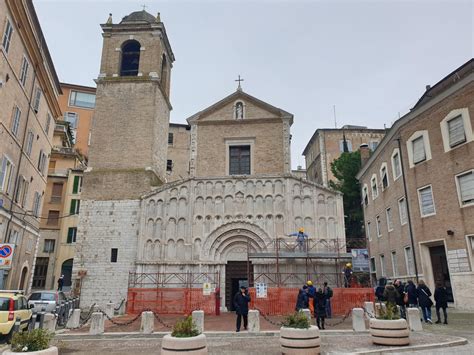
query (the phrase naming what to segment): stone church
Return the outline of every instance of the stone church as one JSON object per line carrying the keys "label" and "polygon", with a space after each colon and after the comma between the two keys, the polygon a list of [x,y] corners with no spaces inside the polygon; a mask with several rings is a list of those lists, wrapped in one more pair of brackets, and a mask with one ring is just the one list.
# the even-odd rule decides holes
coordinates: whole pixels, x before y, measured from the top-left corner
{"label": "stone church", "polygon": [[[345,242],[342,196],[332,190],[291,175],[291,127],[294,118],[292,114],[245,93],[239,86],[235,92],[188,118],[188,125],[170,124],[170,82],[174,56],[164,25],[160,19],[143,10],[127,15],[116,25],[111,18],[103,25],[103,52],[97,86],[96,108],[92,131],[89,166],[85,174],[74,268],[75,286],[80,290],[82,307],[95,303],[118,302],[127,296],[129,273],[218,273],[223,306],[229,306],[229,296],[235,287],[235,280],[243,275],[233,275],[231,265],[248,265],[249,254],[268,256],[253,260],[250,279],[263,272],[275,272],[275,241],[278,237],[293,243],[295,238],[286,236],[302,227],[312,241],[322,241],[313,252],[327,255],[334,251],[325,245]],[[305,261],[295,258],[281,261],[280,272],[305,273]],[[318,272],[335,269],[334,259],[314,261]]]}

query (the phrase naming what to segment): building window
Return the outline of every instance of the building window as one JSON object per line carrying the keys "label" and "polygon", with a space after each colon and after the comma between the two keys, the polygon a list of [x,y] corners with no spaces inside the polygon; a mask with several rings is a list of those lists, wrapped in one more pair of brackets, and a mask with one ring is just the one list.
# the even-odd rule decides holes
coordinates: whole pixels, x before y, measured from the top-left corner
{"label": "building window", "polygon": [[412,135],[406,142],[407,146],[409,165],[412,168],[419,164],[432,158],[431,153],[428,131],[424,130],[425,131],[418,131],[412,134]]}
{"label": "building window", "polygon": [[11,229],[8,236],[8,243],[15,244],[15,245],[18,244],[19,236],[19,232],[13,229]]}
{"label": "building window", "polygon": [[381,229],[381,221],[380,216],[376,216],[376,228],[377,236],[380,238],[382,236]]}
{"label": "building window", "polygon": [[0,190],[6,194],[10,194],[14,184],[12,183],[14,167],[11,161],[4,155],[1,161],[0,166]]}
{"label": "building window", "polygon": [[370,260],[370,272],[372,273],[376,273],[376,266],[375,257],[371,257]]}
{"label": "building window", "polygon": [[392,162],[392,169],[393,177],[394,181],[398,179],[400,177],[402,173],[401,169],[401,165],[400,154],[398,149],[395,149],[393,153],[391,158]]}
{"label": "building window", "polygon": [[74,130],[77,129],[78,123],[78,114],[74,112],[65,112],[64,115],[64,121],[68,122],[70,126],[70,128]]}
{"label": "building window", "polygon": [[71,244],[76,242],[77,228],[78,227],[70,227],[69,229],[68,227],[67,242],[69,244]]}
{"label": "building window", "polygon": [[387,164],[385,163],[383,163],[381,168],[380,170],[380,174],[382,185],[382,191],[384,191],[389,185],[388,173],[387,168]]}
{"label": "building window", "polygon": [[31,157],[32,148],[34,140],[34,135],[32,131],[29,131],[27,135],[27,137],[26,152],[27,156]]}
{"label": "building window", "polygon": [[41,87],[36,87],[33,102],[33,108],[36,113],[38,113],[40,105],[41,98],[42,92],[43,91],[39,88]]}
{"label": "building window", "polygon": [[243,146],[229,146],[229,175],[250,175],[251,171],[250,152],[250,145]]}
{"label": "building window", "polygon": [[369,148],[371,151],[375,151],[378,146],[379,142],[377,141],[370,141],[368,144]]}
{"label": "building window", "polygon": [[116,248],[111,248],[111,261],[112,263],[116,263],[118,259],[118,249]]}
{"label": "building window", "polygon": [[139,42],[135,40],[131,40],[124,43],[122,47],[121,68],[120,72],[120,76],[136,76],[138,75],[140,56],[140,50],[141,46]]}
{"label": "building window", "polygon": [[391,209],[392,208],[387,208],[386,210],[387,228],[389,232],[393,231],[392,211]]}
{"label": "building window", "polygon": [[368,240],[370,241],[372,240],[371,235],[371,222],[367,222],[367,230],[366,232]]}
{"label": "building window", "polygon": [[53,183],[52,190],[51,199],[51,203],[60,203],[62,199],[63,185],[63,183]]}
{"label": "building window", "polygon": [[47,118],[46,122],[45,129],[46,134],[49,134],[49,131],[52,118],[50,113],[47,113]]}
{"label": "building window", "polygon": [[72,106],[84,108],[91,109],[95,108],[95,105],[96,95],[92,93],[81,92],[75,91],[71,91],[69,99],[69,106]]}
{"label": "building window", "polygon": [[377,178],[375,174],[373,174],[371,180],[371,181],[372,199],[374,200],[378,197],[378,193]]}
{"label": "building window", "polygon": [[77,194],[81,192],[82,190],[82,176],[74,176],[73,184],[73,188],[72,192],[73,194]]}
{"label": "building window", "polygon": [[37,288],[44,289],[46,284],[46,280],[49,262],[49,258],[47,257],[37,257],[34,272],[32,288]]}
{"label": "building window", "polygon": [[421,136],[413,140],[413,158],[414,164],[416,164],[422,162],[426,160],[426,154],[424,144],[423,136]]}
{"label": "building window", "polygon": [[19,204],[20,203],[22,207],[26,206],[26,203],[28,195],[29,185],[29,181],[26,181],[26,178],[23,182],[22,192],[21,192]]}
{"label": "building window", "polygon": [[474,140],[474,136],[472,130],[472,126],[469,114],[468,108],[462,108],[453,110],[440,122],[440,126],[443,140],[444,151],[447,152],[463,144]]}
{"label": "building window", "polygon": [[393,277],[398,276],[399,274],[398,269],[398,265],[397,256],[395,251],[392,251],[391,254],[392,269],[392,273]]}
{"label": "building window", "polygon": [[23,57],[22,63],[20,71],[20,84],[21,82],[22,86],[25,86],[28,74],[29,64],[28,59],[27,61],[26,57]]}
{"label": "building window", "polygon": [[458,190],[458,194],[461,206],[468,206],[474,204],[474,170],[469,171],[456,176],[456,181]]}
{"label": "building window", "polygon": [[44,247],[43,252],[47,253],[51,253],[54,252],[55,246],[55,240],[53,239],[45,239],[44,243]]}
{"label": "building window", "polygon": [[39,172],[43,175],[45,174],[45,169],[47,158],[46,154],[45,154],[42,149],[39,154],[38,164],[37,168],[38,167]]}
{"label": "building window", "polygon": [[39,215],[41,204],[41,195],[37,192],[35,192],[33,202],[32,211],[34,216],[36,217],[40,216]]}
{"label": "building window", "polygon": [[414,262],[413,255],[411,247],[405,247],[404,250],[405,254],[405,258],[406,264],[407,275],[411,275],[415,274]]}
{"label": "building window", "polygon": [[386,276],[385,259],[383,254],[381,254],[380,257],[380,263],[381,267],[380,272],[381,270],[381,276]]}
{"label": "building window", "polygon": [[369,202],[368,195],[368,188],[366,184],[365,184],[363,188],[362,194],[363,200],[364,207],[365,206],[367,206]]}
{"label": "building window", "polygon": [[21,111],[18,106],[15,105],[13,110],[12,117],[12,124],[11,128],[13,135],[18,136],[19,128],[20,125]]}
{"label": "building window", "polygon": [[173,163],[172,160],[167,160],[167,166],[166,168],[167,172],[172,172],[173,167]]}
{"label": "building window", "polygon": [[234,119],[243,119],[244,117],[244,103],[241,101],[239,101],[235,103],[234,110]]}
{"label": "building window", "polygon": [[432,192],[432,188],[431,186],[427,186],[419,189],[418,190],[419,203],[420,207],[421,216],[424,217],[430,216],[435,214],[435,206]]}
{"label": "building window", "polygon": [[168,143],[169,145],[173,145],[174,140],[174,136],[173,133],[168,133]]}
{"label": "building window", "polygon": [[17,190],[15,196],[15,202],[20,203],[22,200],[22,196],[23,190],[25,186],[25,181],[26,183],[24,176],[19,176],[18,179]]}
{"label": "building window", "polygon": [[[352,152],[352,144],[351,140],[348,140],[346,139],[347,146],[348,152]],[[344,140],[340,140],[339,142],[339,146],[341,154],[343,151],[344,153]]]}
{"label": "building window", "polygon": [[406,202],[405,198],[400,198],[398,202],[399,209],[400,221],[401,225],[403,225],[407,223],[408,218],[407,213],[407,209]]}
{"label": "building window", "polygon": [[50,210],[48,212],[47,225],[50,226],[58,226],[59,224],[59,217],[60,211]]}
{"label": "building window", "polygon": [[161,72],[160,81],[160,83],[162,88],[165,89],[167,85],[167,75],[168,69],[167,59],[164,53],[162,56]]}
{"label": "building window", "polygon": [[8,53],[11,41],[11,39],[13,31],[13,27],[9,19],[6,19],[6,24],[3,36],[2,42],[2,46],[4,49],[6,53]]}
{"label": "building window", "polygon": [[78,199],[71,199],[70,212],[71,215],[79,214],[80,204],[80,200]]}

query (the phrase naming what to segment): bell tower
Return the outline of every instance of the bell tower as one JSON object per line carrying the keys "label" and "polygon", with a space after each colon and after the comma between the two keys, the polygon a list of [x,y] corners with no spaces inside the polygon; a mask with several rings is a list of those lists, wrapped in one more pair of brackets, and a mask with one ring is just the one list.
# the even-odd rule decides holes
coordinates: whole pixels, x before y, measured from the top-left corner
{"label": "bell tower", "polygon": [[134,199],[163,182],[166,171],[167,144],[170,109],[170,81],[172,64],[175,60],[165,29],[158,13],[156,17],[143,10],[126,15],[118,24],[114,24],[111,14],[106,23],[101,25],[103,33],[103,44],[100,73],[96,80],[97,86],[96,105],[91,134],[89,169],[85,175],[84,186],[84,198],[91,200],[105,200]]}

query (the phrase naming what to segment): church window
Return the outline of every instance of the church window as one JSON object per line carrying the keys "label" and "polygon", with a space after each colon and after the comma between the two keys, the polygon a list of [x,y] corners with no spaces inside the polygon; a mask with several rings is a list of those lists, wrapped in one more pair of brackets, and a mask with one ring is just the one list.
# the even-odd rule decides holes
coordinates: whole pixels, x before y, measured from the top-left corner
{"label": "church window", "polygon": [[166,169],[168,172],[172,172],[173,164],[172,160],[167,160],[167,165]]}
{"label": "church window", "polygon": [[134,40],[132,40],[125,43],[122,48],[122,55],[120,75],[123,76],[137,76],[138,74],[140,55],[140,47],[141,47],[140,43]]}
{"label": "church window", "polygon": [[116,248],[111,248],[111,261],[112,263],[116,263],[118,259],[118,249]]}
{"label": "church window", "polygon": [[161,74],[160,77],[161,85],[163,89],[166,87],[167,73],[167,60],[165,55],[163,53],[162,58]]}
{"label": "church window", "polygon": [[243,119],[244,117],[244,106],[243,102],[240,101],[236,103],[235,106],[234,118],[237,119]]}
{"label": "church window", "polygon": [[229,173],[231,175],[250,175],[251,171],[250,156],[250,145],[244,145],[242,146],[230,146],[229,149],[230,160]]}
{"label": "church window", "polygon": [[174,136],[173,133],[169,133],[168,136],[168,143],[169,145],[173,145],[174,140]]}

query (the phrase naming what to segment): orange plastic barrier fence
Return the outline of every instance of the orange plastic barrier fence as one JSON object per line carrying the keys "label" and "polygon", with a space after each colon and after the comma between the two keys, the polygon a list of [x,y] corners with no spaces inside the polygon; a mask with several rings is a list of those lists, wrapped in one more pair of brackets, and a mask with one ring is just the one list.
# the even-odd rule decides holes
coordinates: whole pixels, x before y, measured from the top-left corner
{"label": "orange plastic barrier fence", "polygon": [[189,314],[194,310],[204,310],[205,314],[214,315],[216,307],[216,297],[214,292],[208,296],[204,296],[202,288],[128,288],[127,314],[136,314],[140,313],[146,309],[150,309],[161,314]]}
{"label": "orange plastic barrier fence", "polygon": [[[267,288],[267,298],[256,298],[256,293],[255,288],[250,288],[249,292],[251,296],[251,308],[257,309],[265,314],[272,315],[284,315],[292,313],[295,311],[296,302],[299,288]],[[354,308],[363,306],[364,302],[369,301],[374,301],[374,290],[371,288],[334,288],[331,300],[332,315],[338,316],[342,316]]]}

